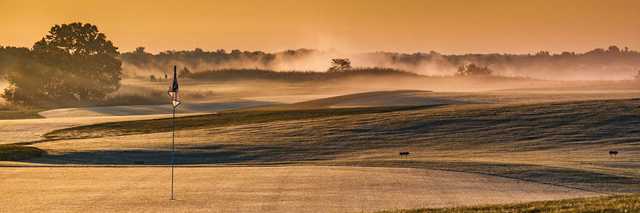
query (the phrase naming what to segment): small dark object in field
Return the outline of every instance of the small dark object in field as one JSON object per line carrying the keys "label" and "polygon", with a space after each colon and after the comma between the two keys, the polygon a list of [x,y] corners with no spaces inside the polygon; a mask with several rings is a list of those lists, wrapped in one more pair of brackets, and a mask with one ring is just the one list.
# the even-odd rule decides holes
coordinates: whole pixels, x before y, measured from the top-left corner
{"label": "small dark object in field", "polygon": [[399,152],[399,154],[401,157],[404,156],[409,156],[410,152]]}
{"label": "small dark object in field", "polygon": [[616,156],[619,152],[614,150],[610,150],[609,153],[610,156]]}

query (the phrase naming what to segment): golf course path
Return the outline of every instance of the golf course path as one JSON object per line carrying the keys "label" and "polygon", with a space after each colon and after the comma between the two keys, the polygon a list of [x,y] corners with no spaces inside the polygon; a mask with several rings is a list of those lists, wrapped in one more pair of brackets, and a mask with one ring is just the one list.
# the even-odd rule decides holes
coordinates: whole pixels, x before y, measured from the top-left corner
{"label": "golf course path", "polygon": [[390,168],[334,167],[322,166],[291,166],[287,167],[178,167],[175,171],[176,201],[170,201],[170,170],[165,167],[7,167],[0,169],[0,187],[4,193],[0,198],[0,212],[213,212],[369,212],[387,209],[431,207],[508,203],[559,199],[599,195],[594,193],[567,188],[497,177],[465,173],[430,170]]}

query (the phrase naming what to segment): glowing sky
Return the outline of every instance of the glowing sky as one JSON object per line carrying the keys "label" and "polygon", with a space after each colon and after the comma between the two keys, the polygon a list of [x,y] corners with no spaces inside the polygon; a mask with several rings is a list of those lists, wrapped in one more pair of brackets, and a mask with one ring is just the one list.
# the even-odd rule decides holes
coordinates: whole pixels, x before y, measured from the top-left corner
{"label": "glowing sky", "polygon": [[89,0],[66,1],[46,0],[0,0],[0,46],[30,46],[47,32],[52,25],[79,21],[96,24],[122,51],[129,51],[138,46],[144,46],[152,52],[170,49],[191,49],[198,47],[208,50],[223,49],[259,50],[274,51],[299,48],[334,49],[359,52],[376,50],[410,52],[434,50],[445,53],[475,53],[498,52],[525,53],[545,50],[556,52],[565,50],[582,52],[597,47],[605,48],[611,44],[640,50],[640,1],[636,0],[421,0],[237,0],[230,1],[166,0],[93,1]]}

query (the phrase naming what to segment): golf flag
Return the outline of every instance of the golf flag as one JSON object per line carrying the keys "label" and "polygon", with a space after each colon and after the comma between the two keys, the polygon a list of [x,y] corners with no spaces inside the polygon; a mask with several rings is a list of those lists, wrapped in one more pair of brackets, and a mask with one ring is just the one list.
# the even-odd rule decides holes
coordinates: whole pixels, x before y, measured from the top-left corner
{"label": "golf flag", "polygon": [[172,104],[174,108],[181,104],[180,103],[178,93],[179,87],[177,77],[177,70],[176,72],[177,67],[175,65],[174,67],[173,80],[170,86],[169,87],[168,94],[171,99]]}

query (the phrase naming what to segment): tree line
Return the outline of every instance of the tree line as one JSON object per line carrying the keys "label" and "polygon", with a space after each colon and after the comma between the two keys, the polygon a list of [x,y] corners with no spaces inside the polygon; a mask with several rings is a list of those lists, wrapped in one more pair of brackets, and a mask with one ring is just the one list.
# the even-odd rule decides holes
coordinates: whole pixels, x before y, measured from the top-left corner
{"label": "tree line", "polygon": [[[625,47],[611,46],[607,48],[597,48],[583,53],[569,52],[563,52],[554,54],[547,51],[540,51],[534,54],[457,54],[447,55],[432,51],[427,53],[418,52],[413,54],[388,52],[376,52],[357,54],[350,57],[355,61],[369,61],[368,67],[386,67],[418,72],[421,66],[426,64],[435,66],[440,69],[446,69],[454,71],[461,67],[473,64],[479,67],[486,67],[494,71],[494,74],[503,74],[508,71],[521,77],[537,77],[536,74],[550,76],[558,75],[569,72],[574,73],[609,74],[613,72],[620,72],[628,74],[628,78],[632,78],[636,71],[640,69],[640,52]],[[146,69],[157,69],[162,70],[174,63],[178,62],[197,71],[211,69],[217,65],[221,65],[220,69],[235,68],[254,68],[269,69],[280,63],[289,60],[302,60],[306,57],[325,53],[323,51],[308,49],[289,50],[280,52],[269,53],[260,51],[244,51],[236,50],[228,51],[221,49],[213,51],[206,51],[198,48],[193,50],[175,51],[165,51],[155,54],[146,52],[142,46],[133,51],[124,53],[120,56],[124,63]],[[247,66],[229,67],[224,64],[242,64]],[[336,69],[334,63],[329,70]],[[203,64],[210,65],[205,67],[198,67]]]}
{"label": "tree line", "polygon": [[216,81],[228,81],[251,80],[258,80],[279,81],[292,83],[301,82],[322,82],[334,80],[340,80],[357,77],[408,77],[412,78],[421,77],[425,77],[414,73],[388,68],[350,68],[349,70],[326,72],[298,71],[278,71],[258,69],[225,69],[204,71],[192,73],[184,74],[183,77],[201,80]]}
{"label": "tree line", "polygon": [[300,74],[291,72],[275,73],[258,68],[244,69],[224,69],[219,73],[207,72],[200,74],[201,71],[212,70],[208,67],[199,67],[201,63],[214,64],[227,64],[231,62],[254,65],[258,67],[270,67],[282,60],[297,60],[324,52],[308,49],[290,50],[272,53],[257,51],[223,50],[207,51],[200,49],[177,51],[165,51],[155,54],[147,52],[144,47],[137,48],[133,51],[120,54],[117,47],[94,25],[86,23],[71,23],[54,26],[30,48],[0,46],[0,77],[8,82],[9,86],[0,93],[3,98],[13,103],[23,105],[37,105],[74,106],[80,104],[100,102],[119,89],[124,65],[147,69],[165,70],[178,62],[186,69],[181,71],[181,76],[230,79],[234,76],[261,76],[265,78],[290,80],[329,79],[339,76],[369,74],[373,75],[390,74],[408,74],[400,70],[413,71],[405,68],[425,64],[433,64],[451,67],[457,76],[471,76],[492,75],[502,70],[513,70],[534,69],[541,72],[546,71],[559,73],[565,70],[576,70],[580,72],[591,69],[606,75],[619,70],[632,70],[628,78],[640,79],[636,73],[640,67],[640,52],[615,46],[611,46],[605,49],[599,48],[584,53],[564,52],[555,55],[544,50],[534,54],[479,54],[445,55],[435,52],[407,54],[403,53],[381,52],[359,54],[353,57],[375,58],[373,67],[386,67],[390,68],[352,68],[350,59],[340,58],[328,62],[329,67],[326,74],[314,72]]}

